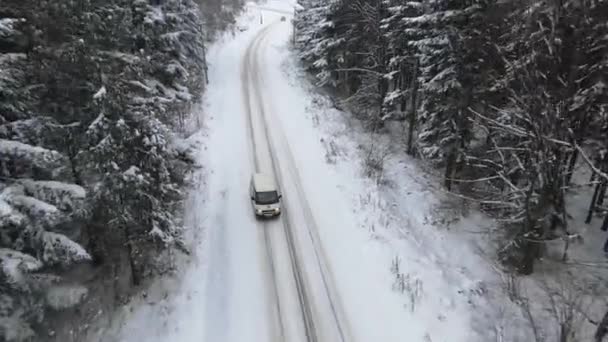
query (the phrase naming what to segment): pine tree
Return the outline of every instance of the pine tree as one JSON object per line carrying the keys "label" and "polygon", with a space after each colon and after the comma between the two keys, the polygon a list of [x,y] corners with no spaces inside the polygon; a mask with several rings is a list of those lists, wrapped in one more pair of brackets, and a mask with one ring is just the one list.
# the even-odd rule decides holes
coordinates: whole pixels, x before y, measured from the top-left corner
{"label": "pine tree", "polygon": [[483,67],[485,48],[488,44],[482,26],[487,8],[491,5],[485,2],[441,1],[425,6],[426,10],[417,16],[406,17],[403,21],[406,25],[405,29],[409,38],[408,45],[420,62],[420,82],[421,100],[419,117],[417,121],[419,125],[417,142],[419,151],[422,156],[445,167],[445,186],[451,190],[452,180],[461,166],[472,139],[469,108],[480,102],[480,75]]}
{"label": "pine tree", "polygon": [[568,233],[568,217],[565,193],[576,165],[583,161],[593,169],[597,195],[590,205],[589,218],[602,205],[607,182],[606,171],[608,167],[606,65],[606,3],[602,1],[577,2],[573,1],[516,3],[488,1],[411,1],[393,0],[371,1],[337,1],[319,11],[323,4],[307,0],[296,17],[300,56],[311,71],[320,76],[324,83],[340,90],[339,95],[348,103],[357,103],[355,112],[373,113],[366,118],[407,120],[408,127],[408,153],[420,156],[443,168],[446,188],[453,191],[461,191],[481,202],[482,209],[502,219],[509,231],[515,230],[510,257],[522,273],[532,273],[534,261],[542,253],[543,241]]}
{"label": "pine tree", "polygon": [[341,40],[334,36],[334,23],[329,17],[331,5],[324,1],[314,0],[303,0],[299,2],[302,9],[296,12],[295,23],[295,28],[297,32],[296,45],[300,52],[300,57],[308,66],[311,71],[314,72],[320,84],[324,84],[331,83],[335,85],[332,73],[330,68],[336,65],[343,65],[344,56],[337,56],[332,61],[331,50],[336,50],[340,47]]}
{"label": "pine tree", "polygon": [[[471,158],[472,162],[482,166],[490,176],[496,176],[500,181],[493,184],[499,197],[493,199],[508,203],[512,210],[507,210],[509,219],[521,227],[515,246],[519,254],[516,262],[521,273],[530,274],[533,270],[534,260],[541,255],[543,240],[552,238],[559,226],[567,233],[567,218],[565,192],[581,146],[596,134],[589,134],[588,124],[593,117],[601,118],[603,110],[601,96],[590,95],[602,93],[592,90],[598,78],[594,67],[588,68],[591,57],[585,55],[589,48],[595,44],[592,20],[586,17],[593,5],[570,2],[552,4],[530,4],[526,7],[513,9],[507,21],[508,33],[501,38],[500,49],[505,61],[504,73],[497,78],[493,91],[502,95],[502,100],[493,104],[495,111],[477,115],[488,135],[485,156]],[[600,121],[595,127],[603,127]],[[580,96],[584,93],[592,96]]]}
{"label": "pine tree", "polygon": [[86,289],[62,284],[61,274],[75,264],[93,259],[96,266],[112,268],[119,259],[109,257],[119,249],[127,249],[134,284],[149,275],[165,271],[172,265],[165,248],[181,247],[181,223],[178,215],[183,196],[180,190],[191,165],[175,148],[173,142],[184,129],[184,122],[198,96],[204,91],[206,66],[204,43],[206,35],[198,6],[190,0],[147,1],[143,0],[75,1],[26,1],[8,0],[0,5],[0,245],[2,268],[0,275],[0,339],[20,340],[33,334],[31,323],[40,323],[47,308],[61,309],[78,304],[87,293]]}
{"label": "pine tree", "polygon": [[90,256],[83,247],[74,241],[80,235],[80,228],[76,223],[87,217],[85,205],[85,190],[79,186],[52,179],[61,179],[67,158],[55,151],[12,140],[0,140],[0,264],[2,268],[0,274],[0,292],[4,294],[1,300],[0,333],[6,340],[20,340],[32,335],[30,324],[41,320],[46,306],[45,295],[61,282],[61,278],[45,273],[46,269],[59,267],[65,269],[76,263],[90,260]]}

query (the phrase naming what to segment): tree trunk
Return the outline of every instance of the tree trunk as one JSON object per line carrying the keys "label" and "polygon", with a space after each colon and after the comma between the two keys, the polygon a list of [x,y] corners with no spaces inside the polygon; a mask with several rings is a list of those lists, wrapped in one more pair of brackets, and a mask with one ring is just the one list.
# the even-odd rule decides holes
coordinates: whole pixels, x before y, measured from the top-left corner
{"label": "tree trunk", "polygon": [[[542,240],[544,236],[542,223],[536,222],[536,217],[539,217],[538,213],[544,213],[548,206],[542,205],[543,200],[541,199],[541,203],[538,208],[532,210],[538,214],[531,213],[531,219],[526,222],[526,232],[519,239],[518,244],[522,246],[523,257],[519,266],[518,271],[520,274],[529,275],[533,273],[535,260],[539,259],[542,255],[544,243]],[[545,208],[545,210],[541,210],[541,208]]]}
{"label": "tree trunk", "polygon": [[[396,85],[395,89],[399,89],[402,93],[404,91],[405,85],[404,86],[406,74],[404,66],[402,66],[404,65],[400,66],[399,75],[397,78],[399,80],[397,84]],[[399,108],[401,115],[405,115],[407,108],[407,95],[406,97],[404,93],[400,98],[399,104]]]}
{"label": "tree trunk", "polygon": [[567,175],[566,176],[565,185],[568,186],[571,184],[572,177],[573,175],[574,169],[576,165],[579,153],[579,151],[575,149],[572,153],[569,162]]}
{"label": "tree trunk", "polygon": [[445,186],[449,192],[450,190],[451,192],[452,184],[452,179],[454,171],[454,169],[456,161],[456,149],[452,147],[449,152],[447,159],[445,174]]}
{"label": "tree trunk", "polygon": [[546,206],[543,204],[547,201],[544,195],[539,200],[538,206],[532,208],[532,199],[537,179],[535,176],[532,180],[526,195],[525,206],[526,217],[524,231],[517,239],[517,244],[521,249],[523,253],[523,257],[518,267],[518,273],[525,275],[529,275],[533,273],[535,260],[540,256],[541,246],[540,240],[542,236],[542,232],[537,225],[537,221],[538,213],[544,214]]}
{"label": "tree trunk", "polygon": [[[136,261],[135,262],[136,249],[133,248],[133,242],[131,241],[127,241],[126,245],[128,257],[129,257],[129,264],[131,272],[131,278],[133,286],[137,286],[141,284],[141,282],[139,268]],[[129,235],[128,231],[125,235]]]}
{"label": "tree trunk", "polygon": [[564,322],[563,321],[560,325],[560,342],[569,342],[569,336],[572,329],[571,327],[571,323],[568,321]]}
{"label": "tree trunk", "polygon": [[604,203],[604,201],[608,187],[608,182],[604,181],[601,184],[600,190],[599,191],[597,200],[596,205],[598,206],[602,206]]}
{"label": "tree trunk", "polygon": [[599,323],[595,333],[595,342],[601,342],[608,333],[608,311],[606,311],[600,323]]}
{"label": "tree trunk", "polygon": [[557,215],[553,214],[551,218],[550,230],[553,231],[555,231],[556,230],[559,223],[559,217]]}
{"label": "tree trunk", "polygon": [[534,269],[534,263],[541,253],[541,242],[537,241],[538,237],[523,237],[520,242],[522,245],[523,253],[524,255],[520,265],[519,264],[518,272],[523,275],[529,275],[533,273]]}
{"label": "tree trunk", "polygon": [[552,215],[550,230],[554,232],[558,225],[561,225],[567,235],[568,233],[568,226],[566,206],[565,200],[566,196],[565,191],[565,186],[562,185],[557,188],[558,195],[555,204],[556,213]]}
{"label": "tree trunk", "polygon": [[412,76],[411,95],[410,111],[409,120],[408,134],[407,151],[408,155],[413,155],[414,151],[413,146],[413,138],[415,127],[417,123],[417,102],[418,82],[417,78],[418,74],[418,59],[416,59],[414,64]]}
{"label": "tree trunk", "polygon": [[378,104],[381,117],[385,115],[387,111],[384,105],[384,101],[388,92],[389,84],[388,80],[384,77],[383,76],[379,76],[378,84],[379,96],[379,102]]}
{"label": "tree trunk", "polygon": [[[292,20],[292,43],[295,48],[296,43],[297,33],[296,26],[296,22],[295,20],[296,19]],[[296,8],[294,7],[293,19],[297,17]]]}
{"label": "tree trunk", "polygon": [[608,213],[606,213],[602,224],[601,229],[603,231],[608,231]]}
{"label": "tree trunk", "polygon": [[594,191],[591,202],[589,207],[588,214],[586,218],[585,223],[588,224],[591,222],[595,208],[601,185],[602,184],[597,184]]}
{"label": "tree trunk", "polygon": [[598,175],[594,172],[592,172],[589,182],[590,185],[592,185],[592,183],[596,180],[597,176]]}

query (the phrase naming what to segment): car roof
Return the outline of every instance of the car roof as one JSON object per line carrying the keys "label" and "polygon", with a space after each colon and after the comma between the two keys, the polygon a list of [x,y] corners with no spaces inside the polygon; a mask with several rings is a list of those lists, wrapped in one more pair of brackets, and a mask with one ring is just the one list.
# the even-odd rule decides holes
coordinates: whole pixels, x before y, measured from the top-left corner
{"label": "car roof", "polygon": [[259,192],[273,191],[277,191],[277,188],[273,178],[270,175],[262,173],[256,173],[253,175],[253,179],[255,190]]}

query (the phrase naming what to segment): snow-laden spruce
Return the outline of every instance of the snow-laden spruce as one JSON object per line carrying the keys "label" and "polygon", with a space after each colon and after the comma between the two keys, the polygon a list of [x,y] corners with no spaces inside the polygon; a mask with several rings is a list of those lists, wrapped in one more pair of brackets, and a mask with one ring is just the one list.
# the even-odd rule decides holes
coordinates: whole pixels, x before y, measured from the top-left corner
{"label": "snow-laden spruce", "polygon": [[43,308],[47,305],[44,294],[60,282],[60,278],[43,272],[44,268],[57,267],[67,268],[76,263],[88,262],[91,258],[84,248],[70,237],[78,237],[76,226],[71,221],[87,216],[84,208],[85,190],[80,186],[55,180],[35,180],[45,176],[50,177],[59,169],[65,165],[66,159],[59,152],[10,140],[0,140],[0,289],[3,294],[0,298],[1,315],[0,320],[0,331],[6,340],[21,340],[33,334],[30,325],[33,317],[41,317]]}
{"label": "snow-laden spruce", "polygon": [[[169,270],[172,262],[165,248],[181,244],[181,188],[192,164],[191,158],[172,146],[196,100],[204,90],[206,62],[203,41],[205,36],[200,9],[192,0],[170,0],[155,2],[136,0],[82,1],[77,3],[63,0],[47,3],[25,0],[5,0],[0,6],[0,248],[11,252],[2,254],[0,278],[0,340],[20,341],[32,335],[32,325],[44,330],[48,320],[43,314],[48,307],[60,311],[70,305],[87,304],[87,298],[104,286],[121,297],[148,276]],[[67,285],[60,275],[74,271],[76,265],[92,262],[95,266],[79,267],[78,272],[97,271],[93,289],[80,289],[75,278]],[[72,333],[76,335],[83,326],[68,318],[74,325]],[[98,276],[118,272],[120,279]],[[63,333],[59,328],[52,332],[60,339]],[[94,317],[79,317],[88,321]]]}

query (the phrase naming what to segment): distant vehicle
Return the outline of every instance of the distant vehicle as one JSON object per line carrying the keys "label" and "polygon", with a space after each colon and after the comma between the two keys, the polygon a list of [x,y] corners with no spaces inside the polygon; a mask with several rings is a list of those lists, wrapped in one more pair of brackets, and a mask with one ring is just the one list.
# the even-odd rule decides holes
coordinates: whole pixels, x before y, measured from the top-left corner
{"label": "distant vehicle", "polygon": [[248,27],[246,26],[238,26],[237,29],[241,32],[247,31],[248,29]]}
{"label": "distant vehicle", "polygon": [[284,16],[282,16],[280,20],[282,21],[286,21],[286,17]]}
{"label": "distant vehicle", "polygon": [[272,177],[266,174],[261,173],[257,173],[252,176],[250,184],[250,196],[254,212],[257,217],[273,217],[281,215],[281,205],[280,200],[282,196]]}

